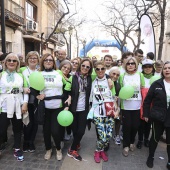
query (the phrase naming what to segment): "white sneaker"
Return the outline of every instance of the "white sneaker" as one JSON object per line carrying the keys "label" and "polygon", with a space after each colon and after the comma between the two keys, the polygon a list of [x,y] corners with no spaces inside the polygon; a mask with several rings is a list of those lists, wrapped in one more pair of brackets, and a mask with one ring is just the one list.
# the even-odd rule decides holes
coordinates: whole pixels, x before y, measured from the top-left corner
{"label": "white sneaker", "polygon": [[52,153],[52,149],[48,150],[47,150],[45,155],[44,158],[45,160],[49,160],[51,157]]}
{"label": "white sneaker", "polygon": [[62,153],[61,149],[59,150],[56,149],[56,158],[58,161],[62,160]]}
{"label": "white sneaker", "polygon": [[123,150],[122,154],[126,157],[128,156],[129,151],[129,147],[125,147]]}
{"label": "white sneaker", "polygon": [[130,144],[130,150],[133,152],[135,149],[135,145],[134,144]]}
{"label": "white sneaker", "polygon": [[115,144],[120,145],[121,143],[119,135],[117,135],[115,139]]}

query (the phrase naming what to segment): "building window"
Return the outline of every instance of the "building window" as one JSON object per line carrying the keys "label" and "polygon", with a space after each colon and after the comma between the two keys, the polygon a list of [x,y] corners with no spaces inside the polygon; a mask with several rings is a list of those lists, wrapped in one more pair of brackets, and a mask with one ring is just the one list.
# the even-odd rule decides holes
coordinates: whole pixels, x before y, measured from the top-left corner
{"label": "building window", "polygon": [[26,19],[36,21],[37,19],[37,7],[30,2],[26,1]]}

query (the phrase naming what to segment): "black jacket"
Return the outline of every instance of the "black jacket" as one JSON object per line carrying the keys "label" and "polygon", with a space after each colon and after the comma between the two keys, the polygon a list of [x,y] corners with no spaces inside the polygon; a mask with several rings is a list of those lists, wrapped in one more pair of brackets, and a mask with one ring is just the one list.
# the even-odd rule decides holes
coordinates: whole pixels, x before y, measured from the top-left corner
{"label": "black jacket", "polygon": [[167,108],[167,98],[165,88],[163,81],[163,78],[161,78],[153,83],[149,89],[149,90],[146,97],[144,101],[143,108],[143,117],[145,117],[149,118],[151,106],[152,108],[156,108],[159,111],[163,110],[164,108],[166,116],[164,123],[166,128],[167,127],[170,127],[170,105],[168,109]]}
{"label": "black jacket", "polygon": [[[71,104],[69,109],[72,113],[76,112],[77,105],[79,94],[79,88],[78,77],[75,75],[74,74],[72,78],[71,91],[70,93],[71,97]],[[87,83],[86,92],[85,90],[86,97],[85,110],[87,110],[88,112],[89,108],[89,99],[91,91],[92,80],[90,75],[88,76],[87,77]]]}

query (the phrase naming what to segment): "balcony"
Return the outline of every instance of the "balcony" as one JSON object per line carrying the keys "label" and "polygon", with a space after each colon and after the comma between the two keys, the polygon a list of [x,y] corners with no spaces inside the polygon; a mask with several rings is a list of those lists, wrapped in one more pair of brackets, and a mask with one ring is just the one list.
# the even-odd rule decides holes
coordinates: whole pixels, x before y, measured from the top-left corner
{"label": "balcony", "polygon": [[[12,0],[6,0],[5,3],[5,15],[6,25],[13,27],[15,27],[24,25],[24,8]],[[1,7],[0,9],[1,11]]]}

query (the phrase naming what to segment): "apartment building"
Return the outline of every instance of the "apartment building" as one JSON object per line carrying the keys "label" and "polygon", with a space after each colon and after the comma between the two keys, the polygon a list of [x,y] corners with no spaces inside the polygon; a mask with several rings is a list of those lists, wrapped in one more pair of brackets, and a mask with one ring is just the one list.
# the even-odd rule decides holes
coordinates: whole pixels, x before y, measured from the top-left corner
{"label": "apartment building", "polygon": [[[4,0],[5,6],[6,38],[6,44],[7,52],[21,53],[25,55],[30,51],[35,50],[41,54],[41,52],[47,52],[52,53],[55,48],[63,46],[65,43],[63,39],[64,38],[57,34],[53,35],[43,49],[41,48],[43,43],[48,37],[54,28],[57,21],[60,17],[64,9],[61,4],[59,0]],[[0,47],[1,49],[1,44]]]}

